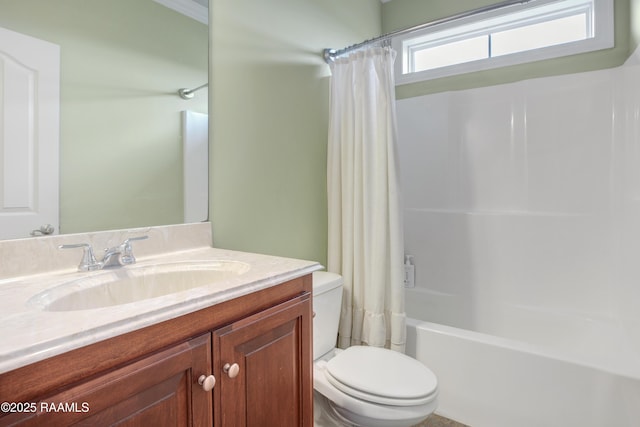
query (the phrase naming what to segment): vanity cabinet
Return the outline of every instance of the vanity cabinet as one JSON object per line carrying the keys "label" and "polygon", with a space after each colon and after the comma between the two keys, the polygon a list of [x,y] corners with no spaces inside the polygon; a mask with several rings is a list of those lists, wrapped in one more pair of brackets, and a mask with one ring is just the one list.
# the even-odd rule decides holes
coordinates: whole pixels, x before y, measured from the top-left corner
{"label": "vanity cabinet", "polygon": [[[183,426],[313,426],[311,282],[309,275],[209,307],[205,309],[65,353],[0,375],[0,400],[33,404],[36,412],[0,414],[0,425],[29,425],[66,426],[70,425]],[[212,390],[205,390],[213,382],[209,375],[215,376],[215,385]]]}
{"label": "vanity cabinet", "polygon": [[35,405],[19,414],[0,419],[0,424],[9,424],[61,427],[79,424],[89,426],[134,425],[175,426],[212,425],[211,395],[192,381],[194,374],[211,371],[211,339],[209,333],[199,337],[177,345],[82,383],[68,387],[43,399],[33,399],[30,404]]}
{"label": "vanity cabinet", "polygon": [[309,300],[292,302],[263,313],[245,319],[213,332],[214,365],[217,381],[214,402],[215,426],[263,426],[296,427],[307,425],[305,418],[311,409],[308,405],[312,399],[312,379],[308,374],[306,361],[310,359],[309,346],[304,345]]}

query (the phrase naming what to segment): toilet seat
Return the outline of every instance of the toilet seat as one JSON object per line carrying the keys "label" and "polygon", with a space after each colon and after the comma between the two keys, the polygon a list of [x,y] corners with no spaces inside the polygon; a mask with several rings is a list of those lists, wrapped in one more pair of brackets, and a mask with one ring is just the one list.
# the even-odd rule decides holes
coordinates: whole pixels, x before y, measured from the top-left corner
{"label": "toilet seat", "polygon": [[415,406],[427,404],[436,398],[437,380],[435,376],[428,368],[418,361],[401,353],[381,348],[362,346],[353,346],[339,353],[327,362],[325,376],[329,383],[342,392],[359,399],[373,403],[394,406]]}

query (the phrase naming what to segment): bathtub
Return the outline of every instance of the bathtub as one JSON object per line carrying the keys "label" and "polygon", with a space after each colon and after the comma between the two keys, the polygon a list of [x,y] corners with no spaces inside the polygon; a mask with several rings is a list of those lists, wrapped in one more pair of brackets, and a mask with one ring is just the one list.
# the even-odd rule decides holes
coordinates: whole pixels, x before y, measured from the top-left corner
{"label": "bathtub", "polygon": [[[438,376],[439,396],[438,414],[475,427],[522,427],[561,426],[600,427],[604,426],[627,427],[640,425],[640,358],[638,349],[632,347],[622,330],[610,319],[509,304],[483,304],[484,310],[478,310],[477,304],[458,302],[454,305],[455,296],[415,288],[407,290],[407,353],[424,363]],[[455,306],[462,312],[456,313]]]}

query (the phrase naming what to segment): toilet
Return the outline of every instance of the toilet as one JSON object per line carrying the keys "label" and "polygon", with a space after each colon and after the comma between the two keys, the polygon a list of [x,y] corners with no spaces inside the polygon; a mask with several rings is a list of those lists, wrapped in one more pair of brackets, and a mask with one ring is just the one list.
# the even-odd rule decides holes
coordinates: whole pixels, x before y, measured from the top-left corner
{"label": "toilet", "polygon": [[437,380],[435,375],[419,361],[398,352],[382,348],[363,346],[353,346],[343,350],[335,348],[341,307],[342,291],[342,276],[327,272],[313,272],[313,302],[314,318],[313,323],[314,379],[314,415],[316,427],[333,426],[394,427],[408,427],[423,422],[437,407]]}

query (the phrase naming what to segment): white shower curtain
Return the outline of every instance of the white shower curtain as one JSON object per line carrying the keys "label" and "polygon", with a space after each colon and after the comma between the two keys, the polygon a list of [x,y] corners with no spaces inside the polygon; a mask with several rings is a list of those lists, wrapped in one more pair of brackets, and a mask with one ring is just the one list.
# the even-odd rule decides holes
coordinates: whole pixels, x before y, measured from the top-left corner
{"label": "white shower curtain", "polygon": [[388,47],[374,47],[339,58],[330,64],[332,74],[331,87],[328,158],[328,203],[329,213],[328,270],[342,275],[344,279],[344,291],[339,333],[339,348],[363,344],[372,346],[385,347],[404,352],[406,334],[404,306],[403,235],[399,181],[396,154],[396,126],[393,69],[394,51]]}

